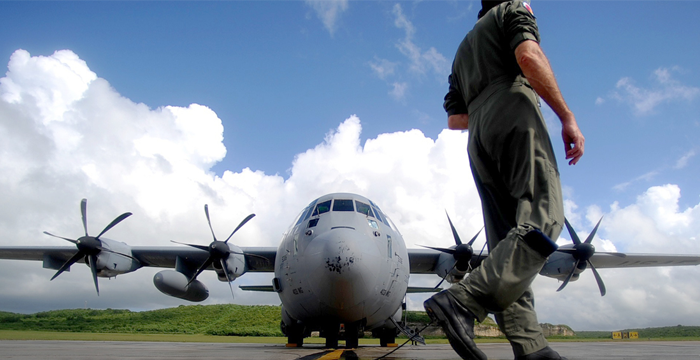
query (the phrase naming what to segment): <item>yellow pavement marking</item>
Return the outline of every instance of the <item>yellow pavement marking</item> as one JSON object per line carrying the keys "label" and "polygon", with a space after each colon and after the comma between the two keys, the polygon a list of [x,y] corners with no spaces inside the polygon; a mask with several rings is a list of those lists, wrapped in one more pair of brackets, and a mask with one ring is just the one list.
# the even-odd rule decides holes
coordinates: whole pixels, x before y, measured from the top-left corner
{"label": "yellow pavement marking", "polygon": [[345,350],[343,349],[339,349],[325,355],[317,359],[320,360],[339,360]]}

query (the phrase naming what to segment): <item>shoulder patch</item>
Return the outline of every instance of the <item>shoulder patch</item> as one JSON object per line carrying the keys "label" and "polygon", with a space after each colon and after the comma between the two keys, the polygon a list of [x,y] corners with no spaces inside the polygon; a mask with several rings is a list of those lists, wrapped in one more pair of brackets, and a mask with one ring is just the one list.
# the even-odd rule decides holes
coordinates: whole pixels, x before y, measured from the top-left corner
{"label": "shoulder patch", "polygon": [[527,2],[522,2],[522,4],[531,14],[532,15],[534,16],[534,13],[529,3]]}

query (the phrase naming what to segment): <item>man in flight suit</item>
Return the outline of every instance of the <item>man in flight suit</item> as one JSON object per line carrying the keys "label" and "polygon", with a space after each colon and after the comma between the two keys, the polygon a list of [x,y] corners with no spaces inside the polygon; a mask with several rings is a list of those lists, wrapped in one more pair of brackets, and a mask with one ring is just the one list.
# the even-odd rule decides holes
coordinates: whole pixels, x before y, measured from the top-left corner
{"label": "man in flight suit", "polygon": [[429,315],[443,327],[453,348],[464,359],[487,359],[472,340],[474,320],[482,321],[489,313],[493,313],[501,330],[511,343],[516,360],[562,359],[548,344],[537,321],[531,284],[550,255],[558,247],[551,239],[557,239],[564,224],[563,202],[557,164],[544,120],[539,108],[538,95],[547,102],[562,122],[562,136],[569,165],[576,164],[584,153],[584,138],[572,113],[563,99],[548,61],[539,45],[539,32],[530,4],[521,0],[507,1],[483,1],[477,22],[458,48],[449,80],[450,86],[444,104],[450,129],[469,130],[468,151],[471,169],[481,198],[489,252],[488,257],[461,282],[425,301],[424,305]]}

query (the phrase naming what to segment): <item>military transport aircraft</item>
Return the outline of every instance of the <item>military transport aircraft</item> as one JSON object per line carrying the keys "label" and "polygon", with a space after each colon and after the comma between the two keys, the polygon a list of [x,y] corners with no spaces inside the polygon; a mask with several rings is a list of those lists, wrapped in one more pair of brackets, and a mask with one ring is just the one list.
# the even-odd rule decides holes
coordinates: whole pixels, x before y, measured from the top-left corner
{"label": "military transport aircraft", "polygon": [[[450,283],[459,281],[488,255],[487,250],[475,255],[472,246],[478,234],[464,244],[449,220],[456,244],[448,248],[407,249],[404,241],[396,226],[374,202],[362,196],[348,193],[336,193],[323,196],[311,202],[292,222],[277,249],[266,247],[240,247],[228,242],[238,229],[255,216],[249,214],[225,241],[218,240],[212,228],[207,205],[204,210],[214,240],[209,246],[190,244],[186,246],[132,246],[102,237],[105,233],[132,214],[125,213],[117,217],[96,236],[87,235],[87,200],[81,201],[81,213],[85,235],[75,240],[46,233],[70,242],[76,246],[54,247],[0,247],[0,259],[41,260],[45,268],[57,270],[52,280],[78,261],[90,266],[96,290],[99,294],[98,277],[110,277],[134,271],[145,266],[167,268],[154,276],[154,285],[164,294],[194,302],[203,301],[208,297],[208,290],[196,277],[205,270],[214,270],[221,281],[230,283],[247,272],[275,272],[271,285],[241,286],[244,290],[277,291],[282,304],[281,328],[289,343],[300,347],[312,331],[319,331],[329,347],[337,347],[339,338],[345,338],[347,348],[357,347],[359,333],[369,329],[383,346],[393,343],[399,331],[414,335],[401,321],[402,306],[407,293],[436,291],[441,282],[434,288],[408,287],[410,274],[435,274]],[[563,281],[560,291],[568,282],[576,280],[587,267],[591,268],[603,296],[605,288],[596,268],[700,265],[700,256],[608,253],[596,252],[591,242],[600,222],[586,240],[582,243],[567,221],[573,244],[561,246],[549,259],[540,273]]]}

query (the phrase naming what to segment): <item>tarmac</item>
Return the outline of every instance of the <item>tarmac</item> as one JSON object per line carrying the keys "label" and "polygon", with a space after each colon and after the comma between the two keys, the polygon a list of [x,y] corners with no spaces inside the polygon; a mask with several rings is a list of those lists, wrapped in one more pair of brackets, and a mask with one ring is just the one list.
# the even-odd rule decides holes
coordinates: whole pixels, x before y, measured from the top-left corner
{"label": "tarmac", "polygon": [[[433,360],[456,360],[460,358],[449,345],[406,346],[399,348],[384,348],[372,345],[351,349],[327,350],[321,345],[306,345],[301,348],[289,348],[281,344],[198,343],[85,341],[45,341],[23,340],[1,340],[0,345],[0,359],[42,360],[47,359],[58,360],[67,359],[76,360],[99,359],[104,360],[123,359],[171,360],[186,359],[281,360],[293,359],[302,360],[371,360],[375,359],[408,360],[420,359]],[[551,342],[551,347],[570,360],[620,360],[624,359],[667,360],[700,360],[700,341],[622,341],[618,342]],[[493,360],[512,360],[513,356],[510,347],[507,343],[479,343],[478,346]]]}

